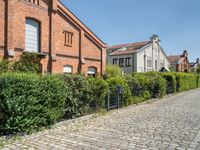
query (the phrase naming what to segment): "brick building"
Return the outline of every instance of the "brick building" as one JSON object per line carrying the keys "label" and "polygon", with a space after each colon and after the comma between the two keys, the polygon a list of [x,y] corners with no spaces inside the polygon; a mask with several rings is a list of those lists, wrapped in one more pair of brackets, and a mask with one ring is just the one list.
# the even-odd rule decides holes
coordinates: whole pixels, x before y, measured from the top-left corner
{"label": "brick building", "polygon": [[58,0],[0,0],[0,59],[18,60],[23,52],[36,52],[41,59],[41,71],[44,73],[48,72],[53,73],[80,73],[91,74],[96,73],[103,74],[105,69],[106,57],[106,44],[104,43],[74,15]]}
{"label": "brick building", "polygon": [[182,55],[175,55],[169,56],[169,58],[171,69],[172,71],[181,72],[185,72],[190,70],[190,67],[188,57],[188,52],[185,50],[184,50]]}

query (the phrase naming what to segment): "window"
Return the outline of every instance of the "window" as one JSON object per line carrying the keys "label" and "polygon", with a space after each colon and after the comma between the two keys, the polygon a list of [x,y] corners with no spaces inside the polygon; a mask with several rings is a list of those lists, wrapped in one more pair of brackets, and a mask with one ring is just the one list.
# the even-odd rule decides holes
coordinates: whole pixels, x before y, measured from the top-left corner
{"label": "window", "polygon": [[131,57],[127,57],[129,58],[126,58],[126,66],[131,66]]}
{"label": "window", "polygon": [[63,73],[68,74],[72,74],[73,72],[73,67],[70,65],[66,65],[65,67],[64,65],[63,72]]}
{"label": "window", "polygon": [[152,67],[152,60],[151,59],[147,59],[147,67]]}
{"label": "window", "polygon": [[155,60],[155,70],[157,70],[157,64],[158,66],[157,61],[157,60]]}
{"label": "window", "polygon": [[119,65],[120,67],[124,67],[124,58],[119,58]]}
{"label": "window", "polygon": [[115,58],[113,60],[113,65],[117,65],[118,64],[118,60],[119,59]]}
{"label": "window", "polygon": [[88,67],[88,75],[96,76],[95,75],[97,74],[97,70],[96,67]]}
{"label": "window", "polygon": [[67,46],[72,46],[72,40],[73,34],[74,33],[70,32],[64,30],[63,32],[65,36],[65,41],[64,45]]}
{"label": "window", "polygon": [[39,5],[39,0],[28,0],[29,2],[34,4]]}
{"label": "window", "polygon": [[40,26],[39,22],[36,21],[32,19],[26,19],[25,32],[25,50],[29,52],[39,52],[40,48]]}

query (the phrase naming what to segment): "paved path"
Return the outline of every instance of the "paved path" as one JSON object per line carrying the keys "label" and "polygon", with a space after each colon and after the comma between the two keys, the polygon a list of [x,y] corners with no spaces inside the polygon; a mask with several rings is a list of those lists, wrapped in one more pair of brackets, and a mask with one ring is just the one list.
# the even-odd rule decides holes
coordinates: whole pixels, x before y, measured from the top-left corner
{"label": "paved path", "polygon": [[111,112],[103,116],[92,119],[90,121],[66,126],[62,126],[46,131],[25,137],[21,140],[15,142],[15,143],[5,146],[4,150],[9,149],[17,150],[28,149],[32,150],[37,149],[46,150],[44,149],[58,150],[56,149],[65,150],[69,149],[78,150],[82,149],[87,150],[107,150],[105,149],[114,150],[121,150],[130,149],[137,150],[142,149],[146,150],[167,149],[171,150],[174,149],[181,150],[187,149],[189,150],[200,149],[200,89],[196,89],[191,91],[157,101],[152,103],[142,104],[138,106],[131,106],[127,108]]}

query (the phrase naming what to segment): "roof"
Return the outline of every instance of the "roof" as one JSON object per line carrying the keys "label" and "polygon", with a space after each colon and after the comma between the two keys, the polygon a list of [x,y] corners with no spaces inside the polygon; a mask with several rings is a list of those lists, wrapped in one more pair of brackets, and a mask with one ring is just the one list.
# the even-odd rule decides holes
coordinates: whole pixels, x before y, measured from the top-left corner
{"label": "roof", "polygon": [[[145,41],[141,42],[138,42],[126,45],[126,44],[124,44],[113,46],[111,47],[118,47],[116,46],[120,47],[119,50],[121,48],[124,47],[131,47],[131,50],[120,50],[116,51],[110,54],[113,55],[123,55],[135,53],[137,50],[145,46],[150,43],[152,42],[150,41]],[[121,45],[125,45],[126,46],[124,46]],[[119,46],[123,46],[122,47],[121,47]]]}
{"label": "roof", "polygon": [[174,56],[169,56],[168,58],[171,64],[172,63],[178,63],[178,62],[181,58],[182,55],[172,55]]}
{"label": "roof", "polygon": [[108,47],[107,49],[119,49],[126,46],[130,45],[131,44],[119,44],[121,45],[116,45]]}
{"label": "roof", "polygon": [[194,67],[196,64],[196,62],[193,62],[189,63],[190,67]]}

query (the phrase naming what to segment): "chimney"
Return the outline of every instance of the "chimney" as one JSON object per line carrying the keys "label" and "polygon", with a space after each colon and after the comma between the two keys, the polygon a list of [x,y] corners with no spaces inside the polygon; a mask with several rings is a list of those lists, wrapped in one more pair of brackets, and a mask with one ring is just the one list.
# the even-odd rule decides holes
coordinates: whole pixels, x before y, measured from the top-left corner
{"label": "chimney", "polygon": [[200,59],[198,58],[197,57],[196,63],[200,63]]}
{"label": "chimney", "polygon": [[184,50],[183,53],[183,57],[187,57],[188,55],[188,54],[187,50]]}

